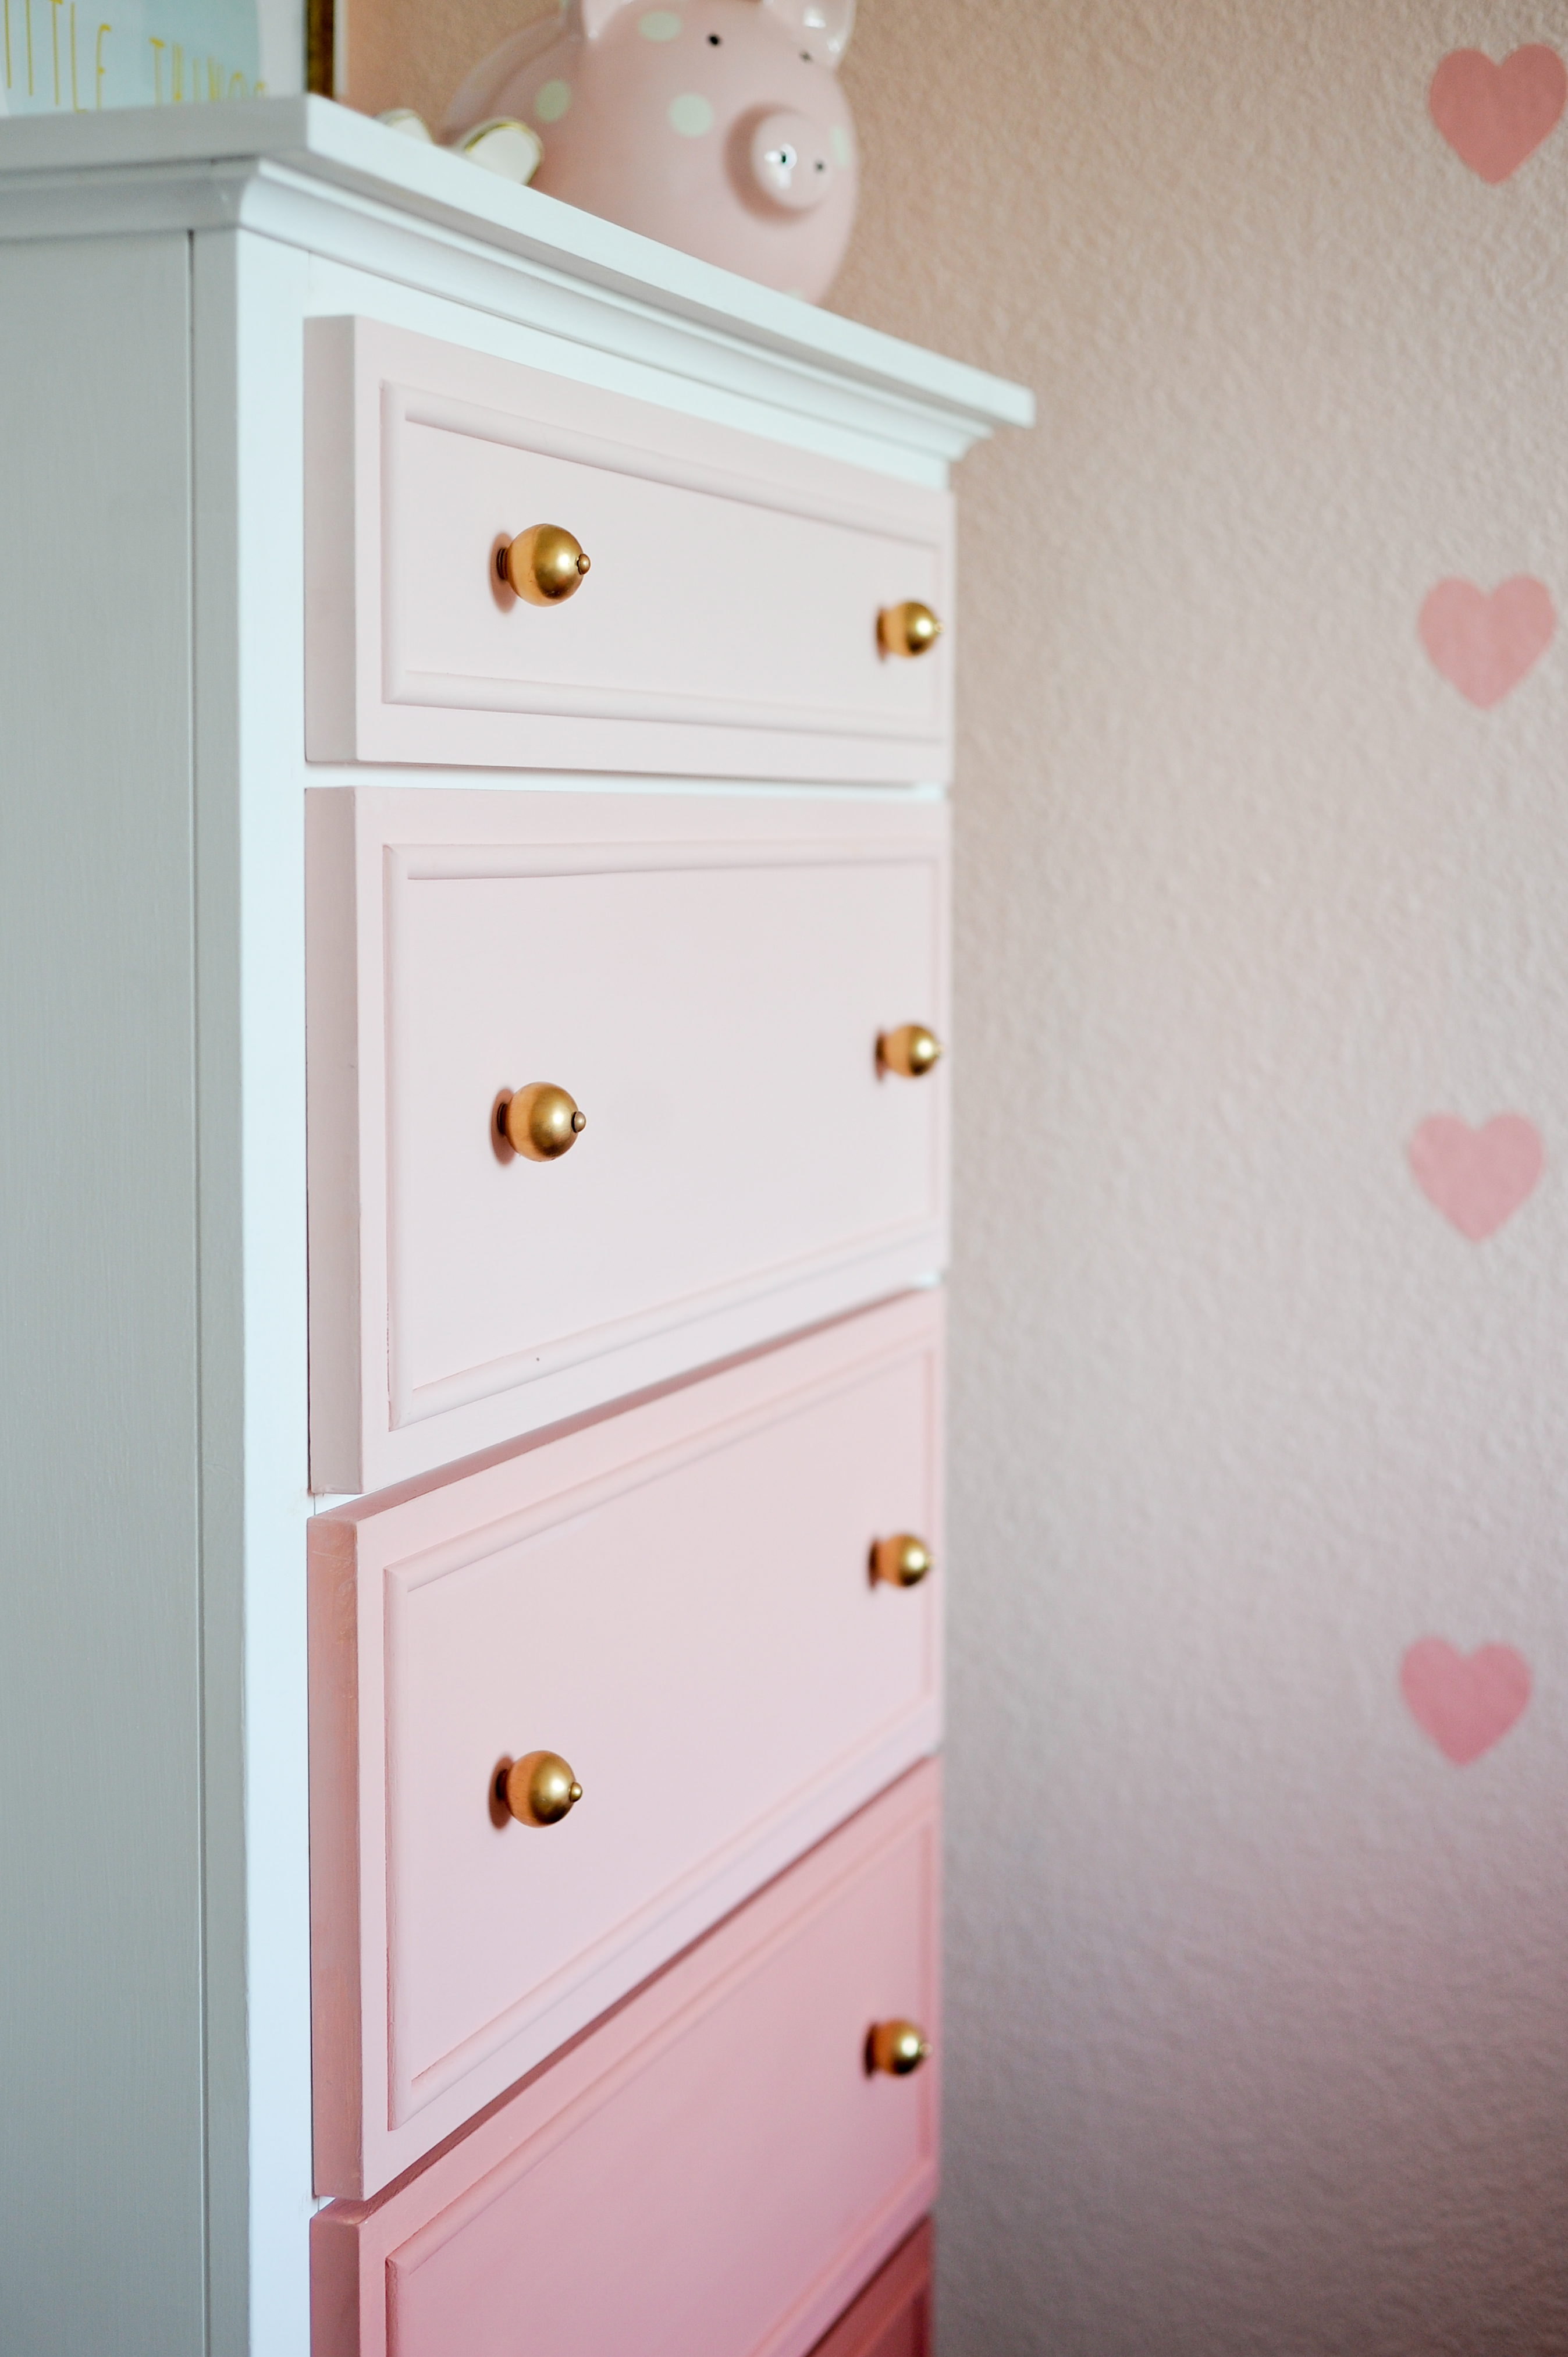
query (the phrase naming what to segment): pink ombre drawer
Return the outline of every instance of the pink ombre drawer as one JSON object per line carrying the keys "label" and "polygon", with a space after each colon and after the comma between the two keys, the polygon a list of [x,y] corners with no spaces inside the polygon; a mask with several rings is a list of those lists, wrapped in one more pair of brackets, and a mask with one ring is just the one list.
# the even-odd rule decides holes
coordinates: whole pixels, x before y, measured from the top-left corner
{"label": "pink ombre drawer", "polygon": [[[940,1301],[917,1293],[417,1494],[317,1516],[310,1526],[312,1877],[317,2190],[360,2196],[383,2186],[925,1752],[940,1738],[940,1580],[899,1589],[869,1577],[873,1543],[906,1533],[940,1547]],[[497,1769],[540,1750],[564,1757],[585,1794],[560,1824],[528,1827],[494,1803]]]}
{"label": "pink ombre drawer", "polygon": [[[319,789],[307,797],[311,1480],[317,1492],[358,1493],[424,1472],[897,1290],[940,1270],[946,1257],[946,1065],[913,1081],[879,1069],[877,1038],[908,1022],[944,1029],[947,992],[946,808],[939,802]],[[497,1149],[497,1100],[538,1081],[569,1091],[588,1124],[570,1151],[546,1164]]]}
{"label": "pink ombre drawer", "polygon": [[[917,1769],[381,2203],[336,2205],[312,2222],[313,2357],[802,2357],[919,2219],[935,2191],[938,2106],[935,2062],[901,2080],[866,2072],[868,2029],[889,2016],[913,2018],[934,2034],[937,2005],[938,1775],[934,1763]],[[896,2334],[897,2300],[882,2320],[896,2336],[845,2344],[916,2357],[922,2341]]]}
{"label": "pink ombre drawer", "polygon": [[931,2335],[932,2258],[933,2233],[929,2219],[896,2252],[813,2353],[813,2357],[929,2357]]}
{"label": "pink ombre drawer", "polygon": [[[951,620],[950,497],[602,389],[562,379],[360,317],[315,320],[306,327],[307,749],[310,759],[886,782],[946,780],[950,770],[951,637],[913,660],[889,658],[879,646],[878,614],[913,599]],[[496,575],[498,547],[540,523],[564,527],[587,551],[593,567],[568,599],[549,608],[519,600]]]}

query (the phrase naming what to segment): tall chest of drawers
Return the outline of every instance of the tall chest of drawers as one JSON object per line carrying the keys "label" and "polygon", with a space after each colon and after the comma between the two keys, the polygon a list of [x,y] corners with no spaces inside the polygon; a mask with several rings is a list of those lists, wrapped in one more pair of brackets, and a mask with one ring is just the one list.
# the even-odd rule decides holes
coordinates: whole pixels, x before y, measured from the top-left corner
{"label": "tall chest of drawers", "polygon": [[[1016,391],[672,254],[313,101],[7,124],[0,134],[0,276],[6,323],[4,632],[10,1330],[5,1469],[30,1609],[4,1714],[30,1803],[10,1882],[31,1930],[14,1968],[29,2029],[5,2090],[25,2136],[10,2209],[39,2249],[14,2287],[18,2345],[436,2357],[771,2357],[922,2347],[937,2149],[943,1298],[949,1222],[948,819],[955,614],[949,467],[979,435],[1029,414]],[[58,2215],[84,2160],[106,2192],[89,2263],[70,2266]]]}

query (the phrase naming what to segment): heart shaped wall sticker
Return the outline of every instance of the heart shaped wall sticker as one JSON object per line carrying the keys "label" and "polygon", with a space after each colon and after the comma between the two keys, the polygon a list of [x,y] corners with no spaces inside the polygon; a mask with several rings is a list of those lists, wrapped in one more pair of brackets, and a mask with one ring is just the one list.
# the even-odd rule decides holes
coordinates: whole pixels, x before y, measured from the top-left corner
{"label": "heart shaped wall sticker", "polygon": [[1487,183],[1496,185],[1508,178],[1553,130],[1568,100],[1568,71],[1558,53],[1545,45],[1522,46],[1498,64],[1477,49],[1459,49],[1444,58],[1433,78],[1428,103],[1434,125],[1464,163]]}
{"label": "heart shaped wall sticker", "polygon": [[1455,1765],[1468,1766],[1502,1738],[1523,1714],[1531,1692],[1531,1672],[1521,1655],[1507,1644],[1487,1644],[1466,1657],[1441,1638],[1428,1637],[1412,1645],[1404,1656],[1400,1674],[1402,1695],[1416,1722]]}
{"label": "heart shaped wall sticker", "polygon": [[1456,1115],[1438,1114],[1425,1119],[1414,1132],[1407,1150],[1412,1173],[1427,1199],[1472,1243],[1480,1243],[1496,1232],[1528,1199],[1541,1178],[1546,1157],[1539,1133],[1523,1115],[1504,1113],[1475,1130]]}
{"label": "heart shaped wall sticker", "polygon": [[1468,580],[1453,576],[1437,584],[1423,601],[1418,625],[1423,646],[1434,665],[1466,699],[1485,710],[1499,703],[1524,677],[1549,646],[1555,629],[1555,607],[1546,585],[1531,576],[1519,576],[1504,581],[1488,594]]}

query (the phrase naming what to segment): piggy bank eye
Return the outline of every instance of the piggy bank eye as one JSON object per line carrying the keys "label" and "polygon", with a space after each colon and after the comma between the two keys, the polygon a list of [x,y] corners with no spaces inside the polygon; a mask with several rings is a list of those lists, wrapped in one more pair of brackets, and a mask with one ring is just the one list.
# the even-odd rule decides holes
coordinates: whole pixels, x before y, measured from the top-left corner
{"label": "piggy bank eye", "polygon": [[709,46],[722,46],[722,37],[714,33],[710,33],[707,38]]}

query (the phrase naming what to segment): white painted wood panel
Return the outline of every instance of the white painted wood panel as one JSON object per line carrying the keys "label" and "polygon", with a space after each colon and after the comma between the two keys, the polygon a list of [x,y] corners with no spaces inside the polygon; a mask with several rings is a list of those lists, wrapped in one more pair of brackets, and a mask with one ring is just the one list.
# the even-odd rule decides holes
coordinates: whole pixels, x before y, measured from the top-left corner
{"label": "white painted wood panel", "polygon": [[[22,2357],[114,2350],[118,2357],[196,2357],[205,2347],[199,1598],[191,729],[189,296],[188,241],[176,235],[0,249],[0,1520],[7,1601],[0,1668],[0,1975],[6,2027],[0,2047],[0,2341]],[[120,578],[94,577],[82,552],[111,545],[125,558]]]}
{"label": "white painted wood panel", "polygon": [[0,234],[44,236],[243,225],[322,257],[371,272],[387,284],[467,303],[476,314],[531,323],[572,346],[664,371],[676,385],[693,379],[774,409],[780,440],[792,440],[791,418],[882,445],[888,472],[929,479],[997,425],[1031,422],[1033,396],[958,361],[919,350],[648,240],[532,189],[518,188],[324,100],[279,98],[204,108],[27,119],[8,124],[0,150]]}
{"label": "white painted wood panel", "polygon": [[304,1569],[307,1445],[304,1092],[302,631],[300,508],[276,489],[300,478],[302,332],[306,257],[288,244],[219,231],[193,241],[196,425],[197,908],[201,1201],[202,1402],[210,2315],[212,2357],[303,2357],[307,2335],[305,2260],[309,2213],[308,1888]]}

